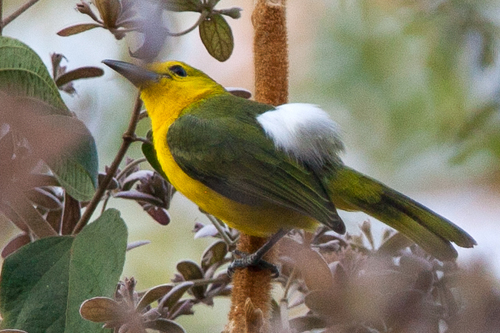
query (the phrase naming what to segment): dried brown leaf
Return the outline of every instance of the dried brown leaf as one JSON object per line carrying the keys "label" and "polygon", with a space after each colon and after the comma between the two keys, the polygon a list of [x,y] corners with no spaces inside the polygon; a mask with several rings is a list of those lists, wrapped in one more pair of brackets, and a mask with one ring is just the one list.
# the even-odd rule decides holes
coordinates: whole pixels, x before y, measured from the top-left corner
{"label": "dried brown leaf", "polygon": [[112,299],[105,297],[94,297],[83,302],[80,308],[80,314],[83,318],[93,322],[99,322],[122,321],[128,316],[124,313],[123,308],[119,303]]}
{"label": "dried brown leaf", "polygon": [[2,258],[5,258],[23,246],[29,243],[30,243],[31,240],[29,235],[25,233],[21,233],[10,240],[7,244],[2,250],[1,254]]}
{"label": "dried brown leaf", "polygon": [[137,311],[141,311],[148,305],[153,302],[158,300],[164,296],[174,288],[174,285],[170,284],[166,284],[162,285],[159,285],[152,288],[146,291],[146,292],[142,297],[136,307]]}
{"label": "dried brown leaf", "polygon": [[91,23],[88,23],[84,24],[79,24],[68,27],[63,29],[56,33],[60,36],[66,37],[90,30],[99,27],[103,27],[99,24]]}
{"label": "dried brown leaf", "polygon": [[72,81],[81,79],[98,77],[103,75],[104,71],[100,68],[96,67],[81,67],[74,70],[65,73],[59,76],[56,80],[56,84],[59,88]]}

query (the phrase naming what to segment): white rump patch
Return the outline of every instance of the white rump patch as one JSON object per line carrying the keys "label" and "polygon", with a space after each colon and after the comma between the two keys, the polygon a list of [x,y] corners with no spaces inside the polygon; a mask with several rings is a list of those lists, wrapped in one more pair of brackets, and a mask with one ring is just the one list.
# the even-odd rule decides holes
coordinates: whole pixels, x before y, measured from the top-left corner
{"label": "white rump patch", "polygon": [[263,128],[265,132],[274,142],[275,146],[287,153],[298,161],[309,165],[313,167],[321,167],[325,162],[330,161],[340,162],[339,153],[345,148],[341,140],[339,126],[331,119],[327,113],[315,105],[302,103],[291,103],[279,106],[260,115],[256,118]]}

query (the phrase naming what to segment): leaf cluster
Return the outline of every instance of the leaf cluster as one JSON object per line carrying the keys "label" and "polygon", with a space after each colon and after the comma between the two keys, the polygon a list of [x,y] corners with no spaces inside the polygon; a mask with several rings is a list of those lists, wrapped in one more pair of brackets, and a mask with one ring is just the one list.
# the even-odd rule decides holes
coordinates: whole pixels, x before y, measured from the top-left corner
{"label": "leaf cluster", "polygon": [[[40,59],[29,47],[19,41],[5,37],[0,37],[0,47],[4,56],[0,62],[0,95],[1,103],[0,162],[2,169],[0,176],[0,210],[23,231],[16,241],[8,246],[7,254],[16,249],[15,243],[20,245],[30,237],[39,238],[61,234],[71,234],[73,225],[78,221],[80,205],[77,201],[85,202],[93,196],[97,183],[98,162],[95,141],[85,125],[66,108],[58,92],[58,88]],[[74,72],[62,80],[62,86],[69,87],[72,80],[83,77]],[[72,199],[64,200],[65,196]]]}
{"label": "leaf cluster", "polygon": [[[477,269],[484,274],[486,267],[480,265],[469,270],[460,270],[454,262],[441,262],[430,256],[400,233],[386,230],[379,242],[375,241],[369,221],[365,221],[360,227],[361,234],[340,236],[322,227],[314,234],[297,232],[281,241],[279,249],[279,260],[282,265],[278,282],[283,286],[284,294],[281,300],[275,303],[272,320],[274,332],[307,332],[317,330],[334,333],[419,332],[479,332],[494,331],[498,321],[496,316],[500,314],[498,286],[485,275],[479,279]],[[477,306],[490,308],[478,316]],[[471,289],[475,289],[481,296],[472,294]],[[478,300],[484,296],[484,303]]]}
{"label": "leaf cluster", "polygon": [[[198,27],[201,40],[211,56],[220,61],[226,61],[232,53],[234,46],[234,41],[231,29],[224,16],[238,19],[241,15],[241,9],[237,7],[225,9],[214,9],[219,0],[164,0],[156,2],[149,2],[129,0],[96,0],[92,2],[97,9],[98,13],[94,13],[90,4],[82,0],[77,6],[77,10],[91,18],[95,23],[84,23],[71,26],[59,31],[58,36],[69,36],[97,28],[103,28],[112,33],[116,39],[121,40],[127,33],[136,32],[144,34],[144,44],[137,50],[129,54],[134,57],[150,61],[156,57],[168,36],[183,36]],[[181,32],[172,32],[165,28],[162,19],[163,10],[175,12],[196,12],[200,14],[198,20],[189,28]]]}
{"label": "leaf cluster", "polygon": [[215,274],[218,268],[229,261],[227,247],[223,241],[217,241],[206,249],[202,256],[201,265],[189,260],[182,261],[177,264],[178,271],[171,283],[159,285],[143,292],[136,292],[135,287],[136,283],[133,278],[120,282],[116,292],[114,298],[96,297],[84,302],[80,310],[82,317],[93,322],[104,323],[104,327],[113,328],[119,332],[143,332],[147,329],[152,329],[164,332],[184,332],[183,328],[174,321],[178,316],[195,314],[192,309],[194,305],[203,303],[212,306],[214,297],[228,296],[231,290],[229,285],[230,279],[226,272]]}

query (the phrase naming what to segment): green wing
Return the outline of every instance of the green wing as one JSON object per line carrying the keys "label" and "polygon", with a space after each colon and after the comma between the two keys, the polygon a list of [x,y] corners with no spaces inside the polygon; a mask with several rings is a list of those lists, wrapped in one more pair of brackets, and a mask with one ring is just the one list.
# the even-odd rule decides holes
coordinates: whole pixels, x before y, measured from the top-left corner
{"label": "green wing", "polygon": [[167,135],[167,142],[174,159],[184,172],[213,190],[235,201],[250,205],[257,205],[263,202],[272,202],[295,210],[311,217],[341,233],[345,232],[345,227],[318,176],[312,171],[295,162],[282,152],[276,149],[273,142],[267,138],[254,116],[273,108],[271,106],[231,96],[222,96],[210,100],[196,106],[179,117],[170,128]]}

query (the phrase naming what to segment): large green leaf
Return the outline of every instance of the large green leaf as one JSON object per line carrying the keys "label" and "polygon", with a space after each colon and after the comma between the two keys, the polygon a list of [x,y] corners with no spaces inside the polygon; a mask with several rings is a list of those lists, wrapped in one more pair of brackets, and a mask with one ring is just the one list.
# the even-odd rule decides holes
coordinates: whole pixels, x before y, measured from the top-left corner
{"label": "large green leaf", "polygon": [[124,264],[127,236],[126,227],[117,210],[110,209],[104,212],[95,222],[88,225],[75,237],[66,236],[44,238],[25,246],[4,260],[0,285],[0,311],[3,318],[0,328],[12,328],[21,329],[31,333],[44,332],[102,332],[101,325],[84,320],[79,315],[80,304],[86,299],[97,296],[112,296]]}
{"label": "large green leaf", "polygon": [[23,43],[15,39],[6,37],[0,37],[0,89],[11,95],[38,99],[56,108],[56,110],[62,114],[71,115],[71,114],[62,100],[57,88],[47,69],[38,55],[33,50]]}
{"label": "large green leaf", "polygon": [[[58,90],[47,69],[38,55],[26,45],[15,39],[0,36],[0,79],[1,103],[3,107],[0,112],[3,118],[26,136],[38,155],[45,160],[68,193],[76,199],[82,201],[90,200],[97,185],[97,175],[98,171],[97,152],[94,139],[83,123],[72,116],[62,100]],[[61,148],[57,152],[54,147]],[[67,135],[60,135],[63,131]],[[51,154],[46,154],[49,149]]]}
{"label": "large green leaf", "polygon": [[[79,120],[75,118],[56,115],[39,117],[39,124],[45,124],[46,136],[42,144],[50,144],[51,147],[60,147],[61,149],[46,157],[46,161],[60,183],[71,196],[78,200],[83,201],[89,200],[93,196],[97,183],[98,166],[97,149],[93,137],[84,124]],[[44,149],[40,146],[38,150]]]}

